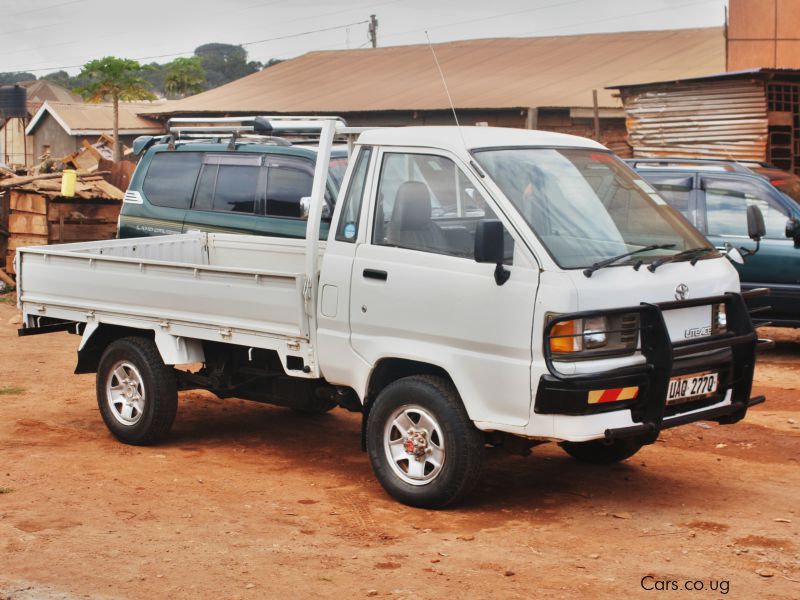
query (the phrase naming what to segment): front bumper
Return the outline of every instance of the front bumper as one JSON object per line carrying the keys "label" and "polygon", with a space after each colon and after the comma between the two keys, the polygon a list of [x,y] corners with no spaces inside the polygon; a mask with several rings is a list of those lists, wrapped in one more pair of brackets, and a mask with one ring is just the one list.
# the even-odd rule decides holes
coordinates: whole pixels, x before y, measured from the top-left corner
{"label": "front bumper", "polygon": [[[750,398],[758,339],[743,295],[730,293],[722,296],[671,302],[647,304],[608,311],[587,311],[562,315],[547,324],[544,333],[545,341],[555,325],[562,321],[620,313],[638,312],[640,317],[640,350],[645,359],[643,364],[592,374],[566,375],[557,370],[548,344],[544,343],[544,354],[549,373],[541,377],[534,405],[536,414],[582,416],[582,421],[591,415],[629,410],[631,425],[609,428],[596,432],[608,440],[634,437],[645,443],[653,443],[663,429],[701,420],[710,420],[725,424],[734,423],[744,418],[749,407],[764,401],[764,396]],[[666,311],[712,304],[726,304],[727,332],[719,335],[677,342],[672,342],[662,314]],[[681,404],[667,405],[666,400],[670,378],[703,371],[719,372],[718,388],[714,394]],[[636,387],[639,393],[631,400],[594,404],[588,402],[589,392],[596,390],[609,390]]]}

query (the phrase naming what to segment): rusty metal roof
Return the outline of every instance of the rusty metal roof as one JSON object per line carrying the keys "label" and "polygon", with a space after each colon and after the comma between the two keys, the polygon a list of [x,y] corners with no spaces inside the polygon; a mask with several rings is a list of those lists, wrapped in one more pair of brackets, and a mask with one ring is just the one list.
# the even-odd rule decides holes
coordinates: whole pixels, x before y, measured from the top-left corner
{"label": "rusty metal roof", "polygon": [[[52,102],[45,102],[32,119],[26,130],[26,135],[30,135],[35,129],[45,114],[50,114],[64,129],[70,135],[98,135],[112,131],[113,127],[113,104],[72,104]],[[119,130],[121,134],[140,134],[161,132],[163,128],[158,122],[142,117],[137,114],[145,110],[159,105],[152,103],[126,103],[119,104]]]}
{"label": "rusty metal roof", "polygon": [[[725,69],[725,48],[722,28],[610,33],[548,37],[483,39],[434,44],[456,108],[592,107],[592,90],[597,88],[600,106],[620,108],[621,104],[606,87],[611,84],[684,78],[720,72]],[[311,52],[214,89],[144,112],[163,115],[218,113],[336,113],[403,110],[445,110],[450,107],[430,49],[426,44],[370,49]]]}

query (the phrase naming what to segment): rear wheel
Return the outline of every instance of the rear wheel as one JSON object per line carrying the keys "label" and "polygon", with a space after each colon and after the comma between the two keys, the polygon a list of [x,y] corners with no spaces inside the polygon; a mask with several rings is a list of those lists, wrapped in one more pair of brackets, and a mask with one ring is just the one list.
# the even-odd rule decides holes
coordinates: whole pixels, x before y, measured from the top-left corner
{"label": "rear wheel", "polygon": [[99,409],[106,425],[113,435],[122,442],[135,445],[146,445],[154,443],[166,435],[174,422],[177,410],[177,385],[173,369],[165,365],[153,341],[139,336],[117,339],[107,347],[101,358],[97,372],[96,389]]}
{"label": "rear wheel", "polygon": [[374,473],[386,491],[402,503],[421,508],[441,508],[458,501],[471,491],[480,476],[484,455],[484,436],[470,420],[452,383],[442,378],[433,376],[410,376],[394,382],[381,391],[369,413],[366,432],[367,448]]}
{"label": "rear wheel", "polygon": [[644,444],[629,438],[615,440],[609,443],[602,440],[596,440],[585,442],[564,442],[560,445],[570,456],[582,462],[599,465],[607,465],[622,461],[636,454]]}

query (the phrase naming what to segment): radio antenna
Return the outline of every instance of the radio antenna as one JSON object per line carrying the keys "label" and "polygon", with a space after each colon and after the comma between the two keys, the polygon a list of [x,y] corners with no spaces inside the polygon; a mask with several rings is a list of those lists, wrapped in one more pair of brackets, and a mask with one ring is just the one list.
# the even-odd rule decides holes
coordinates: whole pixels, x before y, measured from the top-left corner
{"label": "radio antenna", "polygon": [[427,30],[424,31],[435,63],[437,68],[453,114],[456,125],[464,147],[466,148],[466,145],[457,115],[455,107],[442,69],[432,44]]}

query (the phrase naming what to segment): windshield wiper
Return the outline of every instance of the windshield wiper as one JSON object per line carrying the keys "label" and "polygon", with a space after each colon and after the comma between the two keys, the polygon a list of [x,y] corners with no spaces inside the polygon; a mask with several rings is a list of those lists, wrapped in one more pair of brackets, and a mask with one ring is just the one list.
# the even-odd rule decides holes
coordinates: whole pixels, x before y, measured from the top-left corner
{"label": "windshield wiper", "polygon": [[662,244],[658,245],[650,245],[600,261],[593,264],[582,272],[589,279],[595,271],[610,265],[624,258],[640,253],[660,249],[667,249],[672,248],[677,244]]}
{"label": "windshield wiper", "polygon": [[665,257],[657,260],[648,266],[648,270],[654,272],[660,266],[664,264],[676,261],[691,259],[691,264],[693,267],[703,254],[710,252],[716,252],[716,248],[704,247],[697,247],[681,251],[671,256]]}

